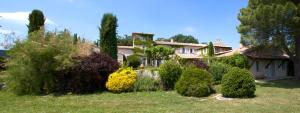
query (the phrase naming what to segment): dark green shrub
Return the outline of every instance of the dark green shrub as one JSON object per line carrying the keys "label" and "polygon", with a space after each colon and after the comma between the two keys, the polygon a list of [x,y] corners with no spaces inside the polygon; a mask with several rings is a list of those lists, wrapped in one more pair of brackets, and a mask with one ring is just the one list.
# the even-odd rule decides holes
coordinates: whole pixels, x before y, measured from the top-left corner
{"label": "dark green shrub", "polygon": [[223,76],[222,81],[222,85],[221,92],[223,96],[228,97],[253,97],[256,89],[255,82],[255,81],[252,75],[249,71],[244,69],[240,69],[236,67],[233,67],[228,73]]}
{"label": "dark green shrub", "polygon": [[225,74],[230,70],[231,66],[220,62],[215,62],[211,63],[208,71],[211,73],[214,79],[214,83],[217,84],[219,84],[221,81],[224,74]]}
{"label": "dark green shrub", "polygon": [[171,61],[167,61],[160,66],[158,71],[159,71],[160,78],[163,86],[164,91],[165,90],[170,90],[174,89],[175,84],[178,80],[179,79],[182,72],[182,70],[180,66],[177,62]]}
{"label": "dark green shrub", "polygon": [[6,59],[4,57],[0,57],[0,72],[6,69],[5,62],[6,64]]}
{"label": "dark green shrub", "polygon": [[127,57],[127,64],[129,67],[138,68],[141,64],[141,60],[139,56],[137,55],[131,55]]}
{"label": "dark green shrub", "polygon": [[108,76],[119,68],[119,63],[115,60],[113,59],[109,56],[105,54],[97,53],[92,53],[92,54],[86,57],[82,58],[79,59],[80,62],[74,66],[70,68],[61,71],[59,75],[57,76],[58,80],[57,81],[57,85],[59,92],[64,93],[68,92],[79,93],[90,93],[94,92],[98,90],[104,90],[105,88],[105,83],[107,82]]}
{"label": "dark green shrub", "polygon": [[212,85],[212,75],[210,75],[207,71],[199,69],[195,67],[190,67],[192,68],[188,68],[185,70],[183,72],[180,79],[179,80],[176,84],[175,88],[178,93],[184,96],[188,96],[199,97],[207,96],[213,92]]}
{"label": "dark green shrub", "polygon": [[137,80],[134,85],[134,89],[132,90],[137,91],[156,91],[160,89],[160,81],[148,76],[139,76],[138,75]]}

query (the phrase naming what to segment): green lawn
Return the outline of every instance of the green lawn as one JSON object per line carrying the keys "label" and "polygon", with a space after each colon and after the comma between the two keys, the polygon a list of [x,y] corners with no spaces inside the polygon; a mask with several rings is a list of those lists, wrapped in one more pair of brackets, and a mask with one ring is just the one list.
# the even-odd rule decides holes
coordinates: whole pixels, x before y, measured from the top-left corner
{"label": "green lawn", "polygon": [[[300,81],[295,81],[281,80],[283,81],[272,82],[264,84],[258,84],[257,86],[256,97],[251,99],[237,99],[229,101],[219,101],[214,98],[215,94],[205,98],[201,98],[183,97],[172,91],[168,92],[161,91],[157,92],[145,92],[133,93],[113,94],[108,92],[95,94],[83,95],[73,95],[55,96],[51,95],[43,96],[15,96],[14,94],[4,91],[0,91],[0,113],[30,113],[28,112],[36,113],[49,112],[53,113],[62,112],[66,113],[67,112],[73,113],[82,112],[80,113],[99,112],[151,112],[155,113],[160,112],[176,112],[181,113],[186,112],[193,113],[197,112],[214,113],[220,112],[237,113],[246,112],[253,113],[257,112],[272,113],[285,113],[300,112]],[[218,91],[219,87],[216,88]]]}

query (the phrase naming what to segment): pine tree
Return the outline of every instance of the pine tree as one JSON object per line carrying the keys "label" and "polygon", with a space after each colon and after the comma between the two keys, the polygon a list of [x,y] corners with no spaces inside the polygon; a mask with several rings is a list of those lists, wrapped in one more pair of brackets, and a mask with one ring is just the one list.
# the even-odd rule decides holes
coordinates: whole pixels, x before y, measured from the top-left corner
{"label": "pine tree", "polygon": [[241,23],[238,30],[241,35],[241,43],[244,45],[250,45],[256,47],[274,46],[279,47],[287,53],[294,64],[294,69],[296,77],[300,80],[300,19],[300,7],[299,0],[249,0],[248,6],[240,10],[238,17]]}
{"label": "pine tree", "polygon": [[29,14],[29,25],[27,25],[28,29],[28,33],[29,33],[39,30],[43,27],[45,22],[45,18],[43,12],[39,10],[35,9]]}
{"label": "pine tree", "polygon": [[106,13],[108,14],[104,14],[101,23],[101,27],[99,28],[100,34],[100,51],[103,53],[105,53],[110,56],[114,59],[117,60],[117,26],[118,28],[117,20],[116,16],[110,13]]}

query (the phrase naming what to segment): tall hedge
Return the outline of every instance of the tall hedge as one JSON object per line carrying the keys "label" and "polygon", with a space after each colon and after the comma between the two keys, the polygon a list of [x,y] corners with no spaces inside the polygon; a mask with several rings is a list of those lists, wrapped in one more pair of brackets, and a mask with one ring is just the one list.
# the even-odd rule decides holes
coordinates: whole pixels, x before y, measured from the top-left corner
{"label": "tall hedge", "polygon": [[101,23],[101,27],[99,28],[100,34],[100,48],[101,52],[107,54],[113,58],[113,59],[117,60],[117,52],[118,54],[117,45],[117,28],[118,26],[117,21],[117,17],[110,13],[106,13],[105,15],[104,13]]}

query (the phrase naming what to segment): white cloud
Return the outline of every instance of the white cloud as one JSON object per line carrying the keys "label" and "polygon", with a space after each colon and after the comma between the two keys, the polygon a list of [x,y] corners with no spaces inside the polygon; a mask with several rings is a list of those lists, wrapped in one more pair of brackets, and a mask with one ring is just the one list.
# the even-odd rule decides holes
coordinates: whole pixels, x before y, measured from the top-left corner
{"label": "white cloud", "polygon": [[[3,20],[1,19],[13,22],[20,24],[28,24],[28,19],[30,12],[0,12],[0,19]],[[55,22],[47,18],[46,19],[45,23],[48,24],[54,25],[55,23]]]}
{"label": "white cloud", "polygon": [[75,0],[66,0],[71,3]]}
{"label": "white cloud", "polygon": [[184,31],[187,32],[192,33],[196,31],[197,30],[193,27],[188,27],[184,28]]}
{"label": "white cloud", "polygon": [[0,34],[9,34],[13,32],[12,30],[0,29]]}

